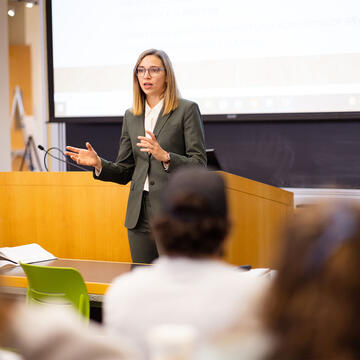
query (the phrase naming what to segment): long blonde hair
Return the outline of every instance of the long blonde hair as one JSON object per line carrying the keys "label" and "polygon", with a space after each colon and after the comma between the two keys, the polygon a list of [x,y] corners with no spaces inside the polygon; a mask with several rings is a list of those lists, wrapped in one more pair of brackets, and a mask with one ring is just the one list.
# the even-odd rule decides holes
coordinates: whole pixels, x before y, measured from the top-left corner
{"label": "long blonde hair", "polygon": [[161,60],[165,70],[166,77],[164,94],[163,95],[164,100],[163,115],[165,115],[176,109],[178,105],[178,100],[180,96],[176,83],[174,71],[170,60],[168,56],[164,51],[155,49],[149,49],[140,54],[136,63],[133,70],[133,104],[132,111],[134,115],[141,115],[144,111],[146,96],[142,90],[140,86],[136,72],[137,68],[143,59],[147,56],[152,55],[157,56]]}

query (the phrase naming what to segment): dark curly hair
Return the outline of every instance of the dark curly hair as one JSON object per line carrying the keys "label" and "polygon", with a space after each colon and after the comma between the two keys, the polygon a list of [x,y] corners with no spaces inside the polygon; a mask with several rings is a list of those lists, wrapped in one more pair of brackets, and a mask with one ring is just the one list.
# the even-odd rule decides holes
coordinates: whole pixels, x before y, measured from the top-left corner
{"label": "dark curly hair", "polygon": [[180,214],[185,215],[181,217],[175,217],[168,214],[162,214],[153,219],[152,224],[152,231],[157,241],[167,255],[172,256],[176,256],[180,255],[188,257],[198,258],[216,255],[222,255],[224,242],[230,228],[230,224],[227,216],[209,216],[208,211],[208,203],[200,196],[191,192],[179,194],[173,201],[173,210]]}

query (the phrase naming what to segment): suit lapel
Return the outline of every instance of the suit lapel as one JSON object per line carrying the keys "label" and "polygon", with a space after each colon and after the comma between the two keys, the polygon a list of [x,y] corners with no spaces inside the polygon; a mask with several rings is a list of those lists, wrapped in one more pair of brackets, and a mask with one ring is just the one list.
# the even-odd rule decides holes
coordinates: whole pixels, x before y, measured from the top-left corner
{"label": "suit lapel", "polygon": [[[137,143],[139,142],[138,137],[139,136],[145,136],[144,116],[144,112],[143,114],[137,116],[133,116],[128,126],[132,128],[131,135],[130,135],[132,144],[135,148]],[[140,151],[136,151],[137,156],[143,157],[144,158],[148,157],[148,154],[139,150]]]}
{"label": "suit lapel", "polygon": [[[134,122],[133,120],[134,126],[134,130],[135,130],[134,134],[136,134],[136,137],[139,136],[145,136],[145,131],[144,116],[144,112],[143,114],[136,116],[134,116]],[[136,139],[137,142],[137,138]]]}
{"label": "suit lapel", "polygon": [[154,133],[155,137],[158,137],[162,129],[171,115],[172,113],[172,111],[169,113],[163,116],[162,113],[163,113],[163,109],[162,109],[157,120],[153,133]]}

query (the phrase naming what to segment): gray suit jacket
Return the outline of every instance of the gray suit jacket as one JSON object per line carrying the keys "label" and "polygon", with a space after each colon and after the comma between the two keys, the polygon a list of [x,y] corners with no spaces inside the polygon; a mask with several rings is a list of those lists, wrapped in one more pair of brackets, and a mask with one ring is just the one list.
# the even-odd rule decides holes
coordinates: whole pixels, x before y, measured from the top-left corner
{"label": "gray suit jacket", "polygon": [[140,214],[143,190],[146,178],[149,174],[149,196],[153,215],[159,212],[161,192],[168,180],[169,173],[180,166],[187,165],[206,166],[206,156],[203,125],[199,109],[197,104],[180,98],[179,105],[175,110],[164,116],[160,113],[154,129],[154,133],[161,147],[170,154],[170,165],[167,171],[163,167],[162,163],[146,153],[140,151],[136,144],[138,141],[137,136],[145,136],[144,121],[144,115],[134,116],[130,110],[126,111],[123,122],[119,151],[116,161],[112,162],[102,159],[102,170],[98,178],[94,172],[94,177],[101,180],[115,182],[121,184],[126,184],[131,181],[125,224],[128,229],[132,229],[136,226]]}

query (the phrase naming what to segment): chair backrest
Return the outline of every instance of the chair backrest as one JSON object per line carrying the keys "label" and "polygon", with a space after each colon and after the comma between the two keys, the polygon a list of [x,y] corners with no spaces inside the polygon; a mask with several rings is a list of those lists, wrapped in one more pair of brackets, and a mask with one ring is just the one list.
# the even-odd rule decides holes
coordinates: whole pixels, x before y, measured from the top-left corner
{"label": "chair backrest", "polygon": [[45,304],[54,303],[69,306],[74,306],[87,320],[89,319],[90,307],[88,292],[84,281],[79,271],[73,268],[61,267],[42,266],[29,264],[20,263],[26,275],[28,280],[27,299],[27,303],[32,303]]}

